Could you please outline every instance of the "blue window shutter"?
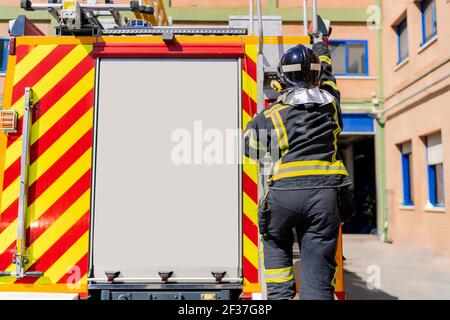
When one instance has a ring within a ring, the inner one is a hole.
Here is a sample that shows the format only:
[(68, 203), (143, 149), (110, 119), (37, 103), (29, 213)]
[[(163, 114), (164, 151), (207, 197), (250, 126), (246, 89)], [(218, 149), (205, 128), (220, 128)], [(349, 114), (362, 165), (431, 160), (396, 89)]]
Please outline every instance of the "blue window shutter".
[(397, 26), (397, 36), (398, 52), (398, 62), (399, 64), (402, 60), (401, 43), (401, 35), (400, 26), (401, 25)]
[(432, 205), (436, 205), (437, 203), (437, 198), (436, 179), (436, 166), (434, 165), (428, 165), (428, 171), (429, 195), (429, 199)]
[(403, 204), (406, 205), (411, 205), (412, 203), (411, 198), (411, 194), (410, 167), (410, 163), (409, 154), (402, 154), (402, 167), (403, 187)]
[(441, 180), (442, 186), (442, 201), (443, 203), (441, 204), (445, 205), (445, 192), (444, 185), (445, 187), (444, 180), (444, 171), (443, 166), (444, 168), (443, 164), (441, 167), (441, 171), (442, 181)]
[(426, 40), (426, 22), (425, 15), (426, 1), (422, 1), (420, 5), (421, 5), (421, 13), (422, 31), (422, 41), (421, 45), (425, 44)]

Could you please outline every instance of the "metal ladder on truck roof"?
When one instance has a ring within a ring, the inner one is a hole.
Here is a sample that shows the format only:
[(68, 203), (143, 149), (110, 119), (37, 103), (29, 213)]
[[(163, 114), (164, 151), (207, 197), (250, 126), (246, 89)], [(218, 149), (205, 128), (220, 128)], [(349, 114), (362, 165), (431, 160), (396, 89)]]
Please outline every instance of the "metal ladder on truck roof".
[[(128, 4), (116, 4), (111, 0), (105, 0), (105, 3), (100, 4), (97, 0), (88, 0), (88, 3), (81, 3), (77, 0), (49, 0), (49, 3), (38, 3), (34, 4), (31, 0), (21, 0), (21, 8), (30, 11), (40, 10), (49, 12), (56, 20), (58, 24), (55, 28), (55, 35), (91, 35), (95, 36), (104, 35), (162, 35), (164, 40), (173, 40), (175, 34), (188, 35), (247, 35), (247, 28), (221, 27), (177, 27), (171, 26), (171, 22), (165, 10), (164, 5), (162, 0), (133, 0)], [(124, 14), (126, 12), (133, 12), (135, 19), (130, 18)]]
[[(125, 27), (131, 24), (135, 25), (139, 23), (148, 26), (164, 26), (169, 24), (168, 18), (162, 0), (133, 0), (128, 4), (116, 4), (111, 0), (105, 0), (105, 3), (101, 4), (96, 0), (90, 0), (86, 3), (81, 3), (77, 0), (48, 0), (48, 3), (34, 3), (30, 0), (21, 0), (21, 8), (28, 11), (34, 11), (38, 10), (47, 11), (55, 18), (58, 24), (55, 30), (56, 35), (72, 34), (83, 35), (100, 35), (100, 31), (110, 28), (117, 27)], [(136, 20), (132, 20), (127, 17), (122, 15), (121, 12), (131, 12), (135, 14)]]

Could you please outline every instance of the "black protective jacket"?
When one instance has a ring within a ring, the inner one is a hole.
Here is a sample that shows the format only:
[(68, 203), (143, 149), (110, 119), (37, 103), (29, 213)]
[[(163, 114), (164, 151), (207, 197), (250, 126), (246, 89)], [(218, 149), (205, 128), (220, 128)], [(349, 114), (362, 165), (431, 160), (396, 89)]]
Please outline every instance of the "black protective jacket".
[(246, 156), (256, 160), (261, 160), (268, 152), (274, 163), (271, 180), (271, 185), (275, 187), (305, 189), (310, 188), (335, 187), (347, 186), (351, 183), (346, 169), (339, 155), (337, 141), (339, 135), (343, 128), (342, 116), (340, 106), (340, 93), (337, 87), (335, 78), (332, 74), (332, 67), (330, 54), (328, 46), (321, 42), (313, 45), (313, 50), (319, 55), (322, 67), (322, 74), (319, 88), (288, 88), (281, 93), (277, 101), (255, 116), (248, 125), (244, 137), (244, 151)]

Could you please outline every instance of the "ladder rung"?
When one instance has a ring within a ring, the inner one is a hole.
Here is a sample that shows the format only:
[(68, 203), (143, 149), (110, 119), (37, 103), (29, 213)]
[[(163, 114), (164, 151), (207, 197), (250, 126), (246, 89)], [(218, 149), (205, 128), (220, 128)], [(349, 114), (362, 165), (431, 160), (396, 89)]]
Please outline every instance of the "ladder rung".
[(186, 34), (213, 35), (247, 35), (247, 28), (172, 28), (156, 27), (140, 28), (128, 27), (126, 28), (122, 28), (110, 29), (102, 30), (102, 34), (109, 35), (137, 34), (142, 34), (159, 35), (169, 33), (181, 35)]

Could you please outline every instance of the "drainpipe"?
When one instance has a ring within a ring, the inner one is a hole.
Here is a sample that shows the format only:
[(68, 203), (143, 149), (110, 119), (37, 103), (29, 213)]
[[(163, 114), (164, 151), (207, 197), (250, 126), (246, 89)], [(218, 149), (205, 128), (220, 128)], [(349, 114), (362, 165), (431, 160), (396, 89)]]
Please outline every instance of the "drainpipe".
[[(378, 234), (381, 240), (385, 242), (388, 241), (388, 219), (387, 215), (388, 211), (387, 197), (386, 174), (385, 140), (385, 119), (383, 113), (381, 116), (376, 118), (376, 123), (377, 129), (376, 133), (377, 177), (377, 195), (378, 229)], [(383, 76), (382, 53), (382, 30), (383, 16), (381, 16), (381, 25), (377, 27), (376, 31), (377, 33), (376, 37), (377, 53), (377, 65), (378, 87), (377, 91), (378, 103), (377, 108), (383, 110)], [(382, 0), (376, 0), (376, 5), (380, 10), (382, 15)]]

